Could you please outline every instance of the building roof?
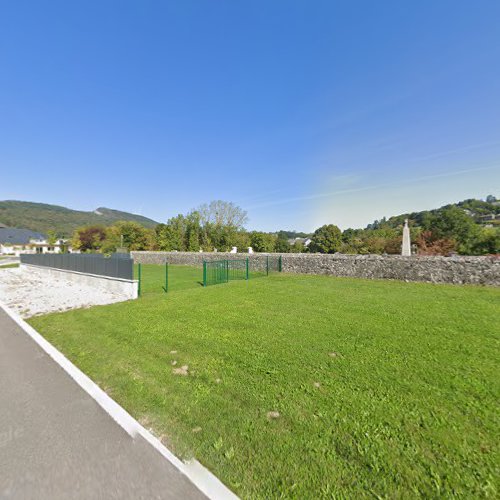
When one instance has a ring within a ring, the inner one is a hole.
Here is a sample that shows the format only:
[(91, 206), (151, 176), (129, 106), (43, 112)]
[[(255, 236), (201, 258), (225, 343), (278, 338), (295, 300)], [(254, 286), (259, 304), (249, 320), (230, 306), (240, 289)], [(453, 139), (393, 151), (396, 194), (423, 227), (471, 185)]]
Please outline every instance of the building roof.
[(18, 244), (24, 245), (29, 243), (31, 239), (41, 240), (46, 239), (46, 236), (40, 233), (36, 232), (26, 229), (22, 229), (6, 227), (0, 227), (0, 244), (8, 245), (11, 244)]
[(291, 245), (293, 245), (296, 243), (301, 243), (305, 245), (306, 246), (310, 243), (311, 239), (306, 237), (307, 238), (303, 238), (297, 237), (296, 238), (288, 239), (288, 243)]

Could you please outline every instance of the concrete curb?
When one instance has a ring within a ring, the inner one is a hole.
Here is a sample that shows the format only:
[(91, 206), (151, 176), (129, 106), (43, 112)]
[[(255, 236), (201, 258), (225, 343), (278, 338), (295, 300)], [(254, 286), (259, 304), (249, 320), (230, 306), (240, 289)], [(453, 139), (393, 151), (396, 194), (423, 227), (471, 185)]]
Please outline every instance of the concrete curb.
[(81, 284), (90, 285), (99, 289), (122, 295), (124, 300), (132, 300), (138, 298), (138, 280), (131, 280), (109, 276), (86, 273), (70, 270), (54, 268), (52, 267), (21, 263), (20, 266), (21, 269), (36, 269), (53, 276)]
[(119, 425), (132, 437), (141, 436), (165, 458), (190, 480), (196, 487), (210, 499), (225, 500), (235, 500), (239, 498), (233, 493), (213, 474), (196, 460), (184, 462), (178, 458), (124, 409), (50, 343), (45, 338), (13, 311), (0, 301), (0, 306), (12, 320), (16, 322), (27, 335), (47, 354), (87, 393), (108, 413), (115, 422)]

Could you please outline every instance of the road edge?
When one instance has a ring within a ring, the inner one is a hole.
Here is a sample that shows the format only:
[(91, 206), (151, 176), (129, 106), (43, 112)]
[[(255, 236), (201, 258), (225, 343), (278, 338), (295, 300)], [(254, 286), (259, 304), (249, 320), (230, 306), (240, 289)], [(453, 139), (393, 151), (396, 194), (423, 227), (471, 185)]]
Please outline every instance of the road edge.
[(239, 498), (212, 473), (196, 460), (184, 462), (177, 457), (157, 438), (134, 418), (48, 341), (35, 329), (0, 300), (0, 308), (54, 361), (119, 425), (133, 438), (139, 435), (144, 439), (183, 474), (203, 493), (212, 500), (235, 500)]

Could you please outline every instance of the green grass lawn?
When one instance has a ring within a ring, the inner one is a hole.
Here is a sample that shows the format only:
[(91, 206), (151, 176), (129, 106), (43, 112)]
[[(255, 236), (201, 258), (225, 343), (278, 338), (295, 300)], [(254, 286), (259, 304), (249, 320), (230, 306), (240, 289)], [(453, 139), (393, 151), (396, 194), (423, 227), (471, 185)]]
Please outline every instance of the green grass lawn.
[[(163, 293), (163, 267), (143, 266), (144, 296), (134, 301), (34, 318), (29, 322), (140, 421), (183, 457), (195, 456), (240, 496), (248, 498), (415, 497), (461, 496), (465, 498), (498, 496), (499, 458), (499, 402), (500, 390), (499, 343), (500, 290), (494, 289), (280, 274), (264, 278), (202, 288), (200, 269), (172, 267), (171, 293)], [(173, 370), (188, 364), (188, 375), (175, 374)], [(279, 412), (278, 418), (271, 418), (268, 412)]]
[(8, 269), (20, 267), (18, 263), (14, 263), (14, 264), (0, 265), (0, 270), (4, 269)]

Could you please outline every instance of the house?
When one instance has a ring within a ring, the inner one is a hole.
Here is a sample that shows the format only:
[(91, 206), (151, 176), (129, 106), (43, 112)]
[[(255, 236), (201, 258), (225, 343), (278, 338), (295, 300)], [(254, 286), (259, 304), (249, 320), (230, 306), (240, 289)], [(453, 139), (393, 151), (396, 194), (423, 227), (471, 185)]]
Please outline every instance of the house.
[(486, 222), (491, 221), (496, 219), (496, 214), (492, 213), (485, 215), (481, 215), (477, 218), (482, 222)]
[(53, 243), (49, 243), (47, 237), (43, 234), (26, 229), (12, 228), (0, 225), (0, 255), (4, 254), (18, 256), (22, 253), (60, 253), (66, 249), (71, 252), (71, 247), (69, 247), (66, 240), (60, 239)]
[(289, 239), (287, 240), (290, 245), (294, 245), (297, 243), (301, 244), (305, 247), (308, 247), (311, 242), (311, 239), (309, 238), (303, 238), (297, 237), (295, 238)]

